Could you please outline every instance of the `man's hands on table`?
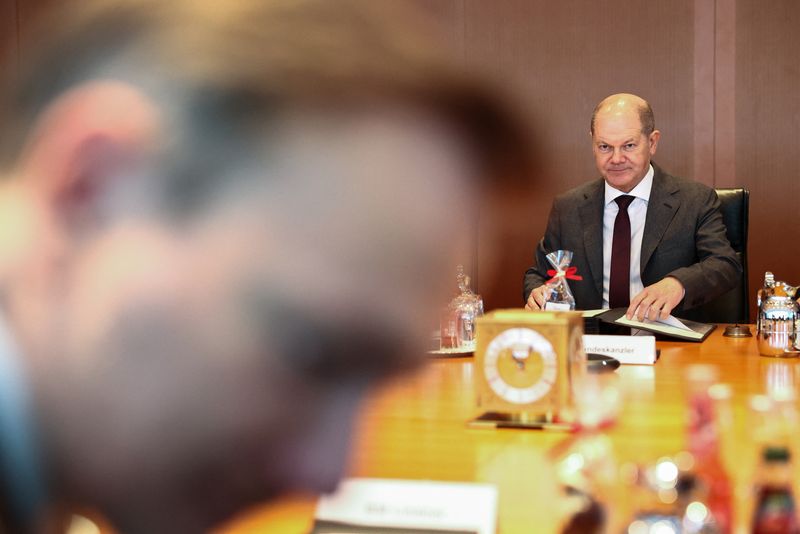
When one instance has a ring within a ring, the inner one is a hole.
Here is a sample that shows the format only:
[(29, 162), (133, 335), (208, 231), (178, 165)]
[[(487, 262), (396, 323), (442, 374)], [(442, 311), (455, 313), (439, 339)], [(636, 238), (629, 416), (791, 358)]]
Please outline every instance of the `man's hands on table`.
[(671, 312), (681, 301), (685, 294), (685, 290), (680, 281), (672, 277), (667, 277), (662, 280), (645, 288), (632, 299), (626, 314), (626, 318), (642, 321), (646, 319), (655, 320), (660, 318), (667, 319)]
[[(662, 280), (645, 288), (632, 299), (626, 314), (627, 319), (636, 319), (642, 321), (646, 319), (654, 320), (659, 319), (666, 319), (685, 296), (685, 290), (680, 281), (672, 277), (667, 277)], [(543, 285), (531, 290), (524, 309), (531, 310), (543, 310), (546, 298), (547, 286)]]
[(542, 285), (532, 290), (526, 302), (525, 309), (530, 310), (543, 310), (546, 298), (545, 296), (548, 289), (546, 285)]

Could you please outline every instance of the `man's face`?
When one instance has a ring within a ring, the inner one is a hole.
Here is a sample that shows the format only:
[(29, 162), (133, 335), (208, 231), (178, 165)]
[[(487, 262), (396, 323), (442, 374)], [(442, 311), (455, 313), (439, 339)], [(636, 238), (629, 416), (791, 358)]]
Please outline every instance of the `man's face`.
[(595, 131), (592, 139), (595, 162), (598, 170), (609, 185), (623, 192), (630, 192), (644, 178), (650, 164), (651, 157), (655, 154), (660, 133), (656, 130), (647, 136), (642, 133), (640, 118), (635, 110), (628, 109), (597, 113), (595, 124)]
[[(231, 170), (231, 176), (252, 173), (251, 179), (232, 182), (208, 210), (180, 229), (135, 215), (117, 220), (83, 243), (71, 256), (63, 298), (57, 306), (63, 336), (53, 336), (52, 359), (65, 395), (61, 417), (68, 422), (68, 459), (81, 467), (85, 493), (103, 493), (103, 508), (118, 509), (120, 522), (164, 531), (204, 527), (243, 506), (288, 489), (331, 490), (343, 472), (351, 426), (362, 395), (381, 374), (363, 372), (357, 364), (334, 377), (306, 375), (301, 360), (320, 347), (334, 358), (337, 354), (320, 331), (344, 337), (344, 348), (357, 352), (370, 340), (370, 361), (422, 362), (414, 351), (423, 344), (447, 288), (458, 235), (475, 205), (467, 178), (473, 172), (452, 135), (429, 119), (410, 113), (386, 111), (345, 118), (301, 118), (289, 122), (272, 144), (264, 163)], [(275, 326), (273, 318), (292, 316), (303, 330), (291, 334)], [(271, 313), (258, 314), (252, 303), (273, 307)], [(168, 516), (148, 517), (149, 508), (169, 511)], [(102, 428), (103, 440), (92, 440), (84, 442)]]

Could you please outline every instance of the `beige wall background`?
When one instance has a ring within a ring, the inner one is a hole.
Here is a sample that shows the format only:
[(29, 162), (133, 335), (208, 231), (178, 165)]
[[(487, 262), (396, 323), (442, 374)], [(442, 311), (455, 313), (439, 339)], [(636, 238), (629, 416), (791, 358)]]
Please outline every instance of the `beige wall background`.
[[(652, 103), (662, 138), (656, 160), (665, 170), (718, 187), (747, 187), (751, 192), (750, 245), (750, 287), (753, 295), (767, 269), (782, 279), (800, 284), (800, 219), (798, 211), (800, 154), (800, 1), (792, 0), (591, 0), (411, 0), (424, 6), (438, 20), (465, 64), (487, 71), (521, 104), (521, 110), (534, 126), (536, 167), (531, 189), (516, 191), (505, 199), (503, 225), (499, 233), (480, 226), (472, 272), (489, 308), (520, 305), (522, 274), (531, 262), (535, 244), (543, 233), (552, 196), (595, 177), (588, 136), (588, 119), (595, 103), (608, 94), (624, 91), (640, 94)], [(6, 51), (14, 61), (36, 15), (47, 0), (0, 0), (0, 34), (5, 40)], [(13, 76), (16, 63), (12, 60), (0, 76)]]

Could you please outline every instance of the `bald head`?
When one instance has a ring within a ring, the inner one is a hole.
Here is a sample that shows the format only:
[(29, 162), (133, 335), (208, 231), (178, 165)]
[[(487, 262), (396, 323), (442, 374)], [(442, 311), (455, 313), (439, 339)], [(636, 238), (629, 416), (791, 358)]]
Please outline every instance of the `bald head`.
[(649, 171), (651, 158), (655, 155), (661, 132), (655, 129), (652, 107), (643, 99), (633, 94), (615, 94), (604, 99), (594, 110), (591, 123), (591, 132), (593, 151), (597, 168), (610, 186), (620, 191), (629, 192), (639, 184)]
[(625, 93), (619, 93), (607, 97), (600, 102), (595, 108), (592, 114), (590, 129), (593, 136), (595, 133), (595, 127), (598, 117), (604, 116), (608, 117), (621, 116), (628, 114), (637, 114), (641, 125), (641, 131), (645, 136), (649, 136), (655, 129), (655, 123), (653, 110), (648, 102), (642, 98), (636, 95)]

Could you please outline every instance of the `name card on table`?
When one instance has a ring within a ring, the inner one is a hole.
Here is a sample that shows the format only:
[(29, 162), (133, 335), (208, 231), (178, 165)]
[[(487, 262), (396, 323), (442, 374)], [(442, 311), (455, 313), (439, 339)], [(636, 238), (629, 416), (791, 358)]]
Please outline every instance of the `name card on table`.
[(585, 353), (596, 353), (614, 357), (622, 364), (629, 364), (652, 365), (657, 361), (657, 354), (654, 336), (632, 336), (610, 335), (583, 335), (583, 341)]
[(315, 523), (311, 534), (336, 533), (461, 534), (495, 534), (498, 494), (496, 486), (483, 484), (353, 478), (342, 481), (335, 494), (321, 497), (316, 508)]

